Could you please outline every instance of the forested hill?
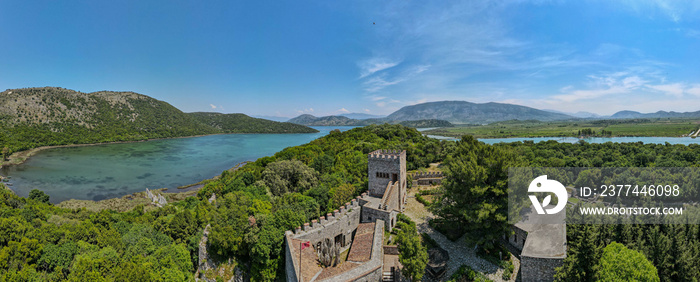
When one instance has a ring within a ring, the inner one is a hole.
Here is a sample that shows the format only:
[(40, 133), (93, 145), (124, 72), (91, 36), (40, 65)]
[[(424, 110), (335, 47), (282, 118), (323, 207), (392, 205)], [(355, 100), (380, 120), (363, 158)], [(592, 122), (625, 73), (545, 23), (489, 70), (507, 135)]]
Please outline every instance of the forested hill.
[[(41, 146), (143, 140), (156, 138), (177, 137), (206, 134), (236, 132), (240, 133), (244, 132), (259, 133), (259, 129), (251, 130), (254, 125), (266, 125), (261, 121), (247, 125), (243, 130), (234, 127), (243, 123), (227, 122), (225, 126), (219, 128), (203, 123), (192, 115), (186, 114), (169, 104), (138, 93), (105, 91), (86, 93), (55, 87), (12, 89), (0, 93), (0, 147), (8, 147), (10, 153)], [(273, 127), (265, 133), (312, 132), (307, 128), (301, 128), (295, 125)]]
[(286, 122), (279, 122), (258, 118), (254, 118), (241, 113), (227, 114), (208, 112), (196, 112), (187, 114), (198, 120), (197, 121), (227, 133), (313, 133), (318, 132), (318, 130), (302, 125)]

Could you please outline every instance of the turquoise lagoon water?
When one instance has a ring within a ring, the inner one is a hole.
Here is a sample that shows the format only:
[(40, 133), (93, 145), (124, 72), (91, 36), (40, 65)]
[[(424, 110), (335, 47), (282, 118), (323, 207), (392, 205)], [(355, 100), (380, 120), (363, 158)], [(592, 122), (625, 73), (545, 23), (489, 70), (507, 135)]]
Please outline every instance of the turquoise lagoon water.
[(0, 173), (5, 176), (10, 176), (11, 189), (20, 196), (26, 197), (32, 189), (42, 190), (50, 196), (51, 202), (56, 203), (70, 199), (100, 200), (117, 197), (148, 189), (167, 188), (172, 189), (213, 177), (241, 162), (254, 160), (264, 156), (269, 156), (287, 147), (304, 144), (327, 134), (333, 129), (348, 130), (354, 127), (315, 127), (320, 133), (294, 134), (231, 134), (186, 138), (155, 140), (146, 142), (128, 143), (49, 149), (41, 151), (21, 165), (4, 167)]
[[(314, 127), (321, 132), (306, 134), (233, 134), (173, 139), (167, 139), (133, 143), (127, 143), (51, 149), (41, 151), (21, 165), (4, 167), (0, 172), (4, 176), (10, 176), (11, 189), (21, 196), (26, 197), (32, 189), (39, 189), (50, 195), (52, 202), (56, 203), (70, 199), (100, 200), (117, 197), (148, 189), (168, 188), (172, 191), (179, 187), (213, 177), (241, 162), (254, 160), (264, 156), (269, 156), (287, 147), (304, 144), (327, 134), (333, 129), (348, 130), (354, 127)], [(621, 142), (638, 142), (662, 144), (700, 144), (700, 139), (664, 137), (625, 137), (597, 138), (582, 139), (590, 143)], [(574, 143), (581, 139), (575, 138), (543, 137), (541, 138), (511, 138), (479, 139), (488, 144), (504, 142), (531, 141), (537, 142), (551, 140)], [(449, 137), (429, 136), (440, 139), (455, 140)]]

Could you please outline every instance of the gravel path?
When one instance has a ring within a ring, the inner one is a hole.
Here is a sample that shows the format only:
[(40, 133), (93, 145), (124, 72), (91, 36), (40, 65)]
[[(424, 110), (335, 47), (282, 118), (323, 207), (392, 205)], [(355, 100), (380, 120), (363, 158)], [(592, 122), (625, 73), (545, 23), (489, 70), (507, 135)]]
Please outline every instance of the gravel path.
[[(406, 209), (404, 213), (416, 222), (418, 232), (423, 233), (427, 233), (432, 238), (444, 249), (449, 253), (450, 260), (448, 261), (446, 274), (439, 281), (445, 281), (463, 264), (469, 265), (476, 271), (483, 273), (490, 279), (496, 281), (504, 281), (501, 276), (504, 270), (477, 256), (473, 248), (467, 248), (467, 244), (464, 237), (455, 242), (449, 240), (445, 236), (428, 225), (428, 219), (435, 217), (421, 203), (417, 202), (414, 196), (415, 192), (409, 191)], [(514, 267), (515, 266), (514, 272), (517, 273), (519, 269), (519, 260), (513, 256)], [(422, 281), (436, 281), (425, 274)], [(513, 281), (514, 279), (508, 280)]]

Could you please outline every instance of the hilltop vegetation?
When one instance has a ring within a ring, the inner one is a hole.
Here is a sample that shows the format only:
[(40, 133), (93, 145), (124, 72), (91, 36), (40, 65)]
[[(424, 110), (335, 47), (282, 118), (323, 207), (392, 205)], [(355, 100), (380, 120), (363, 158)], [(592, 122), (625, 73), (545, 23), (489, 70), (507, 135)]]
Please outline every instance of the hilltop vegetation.
[(233, 114), (226, 114), (206, 112), (197, 112), (188, 114), (201, 123), (207, 125), (225, 133), (314, 133), (319, 131), (306, 126), (285, 122), (279, 122), (250, 117), (244, 114), (237, 113)]
[(144, 140), (158, 138), (189, 136), (218, 133), (264, 132), (269, 133), (316, 132), (312, 128), (284, 123), (279, 123), (251, 118), (244, 115), (224, 115), (204, 122), (195, 114), (186, 114), (169, 104), (143, 95), (131, 92), (114, 92), (106, 91), (86, 93), (55, 87), (44, 87), (7, 90), (0, 94), (0, 146), (8, 148), (7, 154), (41, 146)]

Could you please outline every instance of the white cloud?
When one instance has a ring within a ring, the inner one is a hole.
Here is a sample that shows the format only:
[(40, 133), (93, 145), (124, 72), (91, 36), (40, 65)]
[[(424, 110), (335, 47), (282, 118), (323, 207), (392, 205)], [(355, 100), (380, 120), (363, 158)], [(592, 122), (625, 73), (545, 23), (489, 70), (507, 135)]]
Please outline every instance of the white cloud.
[(423, 98), (416, 100), (407, 102), (407, 105), (412, 105), (425, 103), (429, 101), (428, 98)]
[(363, 109), (364, 112), (368, 113), (371, 111), (368, 109)]
[(365, 81), (364, 84), (366, 86), (365, 89), (368, 92), (376, 92), (383, 89), (388, 86), (395, 85), (404, 81), (403, 77), (398, 79), (392, 80), (388, 80), (383, 77), (377, 76), (375, 76)]
[(675, 96), (676, 97), (680, 97), (683, 95), (685, 86), (681, 83), (671, 83), (673, 84), (651, 85), (646, 86), (648, 87), (661, 92), (667, 95)]
[[(577, 111), (608, 111), (620, 107), (633, 110), (632, 103), (641, 103), (640, 97), (650, 100), (674, 100), (689, 97), (700, 97), (700, 81), (679, 82), (667, 79), (667, 70), (687, 67), (641, 45), (629, 45), (624, 41), (593, 41), (588, 46), (548, 37), (536, 37), (542, 32), (518, 33), (520, 22), (511, 17), (512, 13), (534, 3), (527, 1), (463, 1), (420, 4), (402, 1), (388, 1), (386, 5), (374, 5), (378, 22), (373, 28), (379, 40), (368, 42), (369, 53), (374, 57), (359, 63), (361, 88), (365, 91), (363, 98), (377, 107), (374, 111), (383, 112), (393, 107), (440, 100), (463, 100), (474, 102), (507, 101), (525, 101), (531, 106), (537, 103), (573, 108)], [(661, 21), (690, 19), (689, 14), (699, 12), (700, 5), (687, 2), (677, 4), (673, 1), (623, 0), (627, 3), (593, 3), (604, 9), (631, 13), (629, 7), (639, 7), (638, 16)], [(680, 23), (677, 37), (700, 37), (698, 28)], [(559, 5), (566, 9), (571, 8), (569, 3), (539, 1), (533, 5)], [(694, 12), (682, 12), (682, 7), (695, 6)]]
[(394, 61), (384, 58), (380, 58), (374, 57), (376, 58), (371, 58), (358, 63), (360, 70), (360, 79), (371, 75), (377, 72), (391, 68), (401, 63), (401, 61)]
[(695, 84), (685, 91), (689, 94), (697, 96), (700, 96), (700, 84)]
[(645, 84), (648, 81), (646, 81), (635, 75), (636, 76), (632, 76), (626, 77), (622, 80), (622, 83), (623, 87), (633, 89), (631, 88), (636, 88), (641, 86)]
[(210, 104), (211, 109), (215, 109), (218, 107), (214, 105), (215, 104)]
[[(430, 69), (430, 65), (422, 64), (424, 65), (413, 65), (404, 69), (405, 70), (401, 71), (392, 78), (387, 78), (388, 74), (382, 74), (370, 77), (366, 79), (363, 84), (365, 85), (365, 91), (372, 93), (379, 91), (389, 86), (396, 85), (406, 81)], [(373, 95), (369, 97), (374, 101), (382, 100), (387, 97)]]
[(636, 90), (645, 85), (648, 82), (637, 75), (634, 75), (627, 71), (618, 71), (616, 72), (592, 75), (588, 75), (589, 81), (589, 89), (576, 89), (570, 85), (560, 89), (564, 94), (555, 95), (550, 97), (551, 99), (558, 100), (562, 102), (574, 102), (580, 100), (596, 99), (605, 96), (630, 93), (632, 90)]
[(314, 109), (312, 108), (308, 108), (304, 109), (295, 111), (300, 114), (309, 114), (314, 112)]
[(580, 100), (585, 100), (597, 98), (613, 94), (619, 94), (628, 93), (630, 89), (618, 86), (613, 87), (600, 89), (582, 90), (576, 90), (566, 94), (552, 96), (552, 98), (560, 101), (567, 102), (572, 102)]
[(342, 108), (336, 111), (344, 113), (349, 113), (350, 111), (344, 108)]

